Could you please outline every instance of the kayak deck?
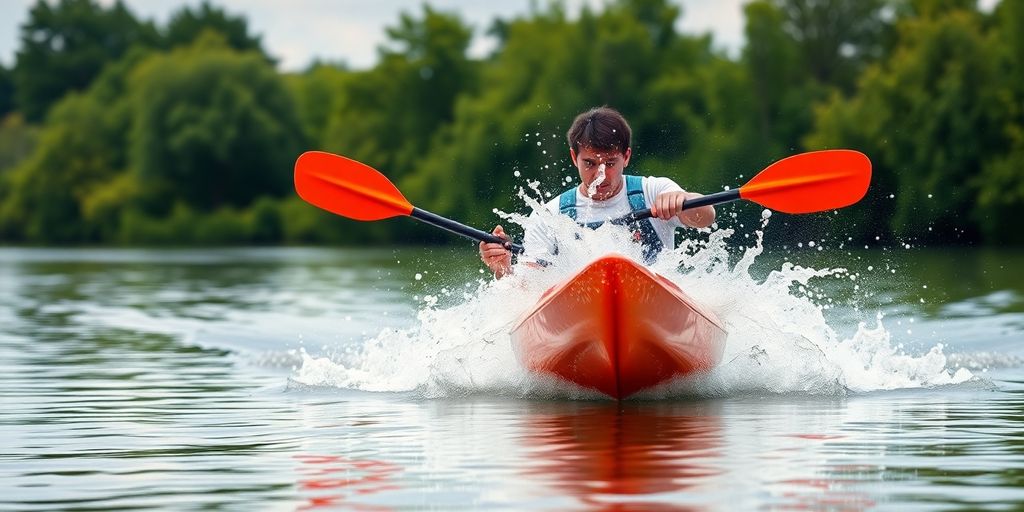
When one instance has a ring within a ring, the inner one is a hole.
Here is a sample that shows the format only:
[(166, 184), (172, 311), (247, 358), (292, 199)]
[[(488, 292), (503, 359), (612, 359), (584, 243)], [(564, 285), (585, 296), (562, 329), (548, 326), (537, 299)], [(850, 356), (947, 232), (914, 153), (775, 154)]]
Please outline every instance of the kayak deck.
[(622, 399), (671, 379), (709, 370), (721, 360), (727, 333), (715, 315), (688, 296), (675, 284), (625, 257), (613, 255), (600, 258), (566, 281), (548, 290), (535, 307), (521, 318), (510, 333), (517, 358), (529, 371), (554, 376), (586, 388), (594, 389), (613, 398)]

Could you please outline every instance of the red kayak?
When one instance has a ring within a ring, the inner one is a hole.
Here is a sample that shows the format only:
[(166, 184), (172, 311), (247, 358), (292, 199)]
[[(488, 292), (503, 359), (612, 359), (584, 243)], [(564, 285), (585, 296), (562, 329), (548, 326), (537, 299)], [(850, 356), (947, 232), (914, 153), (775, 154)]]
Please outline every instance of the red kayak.
[(593, 389), (616, 399), (622, 399), (675, 378), (711, 370), (722, 358), (727, 333), (715, 315), (687, 295), (671, 281), (622, 256), (613, 255), (600, 258), (566, 281), (549, 289), (534, 308), (522, 317), (511, 331), (512, 344), (519, 360), (529, 371), (554, 376), (583, 387)]

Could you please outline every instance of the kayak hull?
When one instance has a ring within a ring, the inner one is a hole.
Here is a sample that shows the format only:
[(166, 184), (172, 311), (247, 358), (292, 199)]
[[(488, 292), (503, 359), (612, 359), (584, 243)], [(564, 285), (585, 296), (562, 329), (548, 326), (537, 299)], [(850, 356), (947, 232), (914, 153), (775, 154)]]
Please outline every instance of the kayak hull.
[(519, 362), (529, 371), (555, 377), (602, 393), (616, 399), (621, 399), (676, 378), (710, 370), (721, 360), (727, 334), (716, 316), (687, 295), (675, 284), (625, 257), (614, 255), (600, 258), (569, 279), (547, 291), (536, 306), (524, 315), (511, 331), (512, 344)]

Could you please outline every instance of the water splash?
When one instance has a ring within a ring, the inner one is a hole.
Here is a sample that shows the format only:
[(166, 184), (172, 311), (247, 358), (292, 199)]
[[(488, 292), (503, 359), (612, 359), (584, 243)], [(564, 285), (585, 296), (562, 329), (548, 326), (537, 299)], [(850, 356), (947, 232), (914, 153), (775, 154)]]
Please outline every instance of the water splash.
[(603, 184), (606, 178), (606, 165), (602, 162), (598, 167), (596, 176), (593, 182), (588, 186), (587, 191), (587, 197), (592, 198), (595, 196), (598, 187)]
[[(827, 323), (823, 307), (814, 301), (809, 291), (813, 280), (848, 278), (847, 270), (840, 268), (813, 269), (786, 262), (762, 279), (754, 278), (750, 269), (763, 251), (763, 234), (771, 216), (766, 211), (752, 246), (736, 250), (733, 229), (700, 230), (700, 236), (684, 241), (677, 249), (663, 252), (651, 268), (677, 284), (718, 314), (729, 332), (725, 355), (719, 367), (703, 376), (679, 380), (643, 393), (640, 397), (721, 396), (755, 393), (799, 393), (825, 395), (957, 384), (974, 378), (964, 367), (953, 372), (940, 344), (922, 355), (905, 354), (892, 340), (880, 316), (860, 324), (854, 336), (844, 339)], [(567, 217), (546, 211), (539, 202), (521, 191), (520, 196), (537, 213), (531, 217), (518, 214), (500, 214), (506, 220), (526, 227), (545, 225), (562, 239), (559, 254), (549, 257), (553, 265), (544, 269), (518, 264), (513, 275), (501, 280), (481, 280), (459, 303), (444, 304), (435, 297), (426, 297), (414, 328), (404, 330), (386, 329), (354, 351), (318, 358), (302, 353), (303, 363), (294, 379), (301, 384), (383, 392), (414, 392), (426, 397), (474, 395), (593, 398), (598, 395), (564, 383), (526, 373), (515, 360), (508, 333), (517, 319), (528, 311), (548, 288), (566, 279), (597, 258), (612, 252), (643, 262), (641, 246), (633, 243), (625, 227), (606, 225), (594, 230), (580, 229)], [(540, 198), (536, 182), (527, 185)]]

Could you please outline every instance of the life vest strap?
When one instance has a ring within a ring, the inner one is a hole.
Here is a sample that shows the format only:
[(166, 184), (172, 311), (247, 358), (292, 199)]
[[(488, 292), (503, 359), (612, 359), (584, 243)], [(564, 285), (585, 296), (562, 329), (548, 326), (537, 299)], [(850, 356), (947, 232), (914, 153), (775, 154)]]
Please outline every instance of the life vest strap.
[[(629, 223), (628, 227), (633, 230), (637, 241), (644, 245), (644, 258), (648, 263), (653, 262), (656, 256), (664, 247), (652, 223), (652, 219), (644, 219), (636, 222)], [(624, 175), (627, 197), (632, 212), (641, 211), (649, 209), (644, 196), (641, 176), (631, 175)], [(577, 216), (576, 187), (563, 192), (559, 197), (559, 212), (569, 217), (575, 221)], [(591, 229), (596, 229), (605, 223), (603, 221), (580, 224)]]

